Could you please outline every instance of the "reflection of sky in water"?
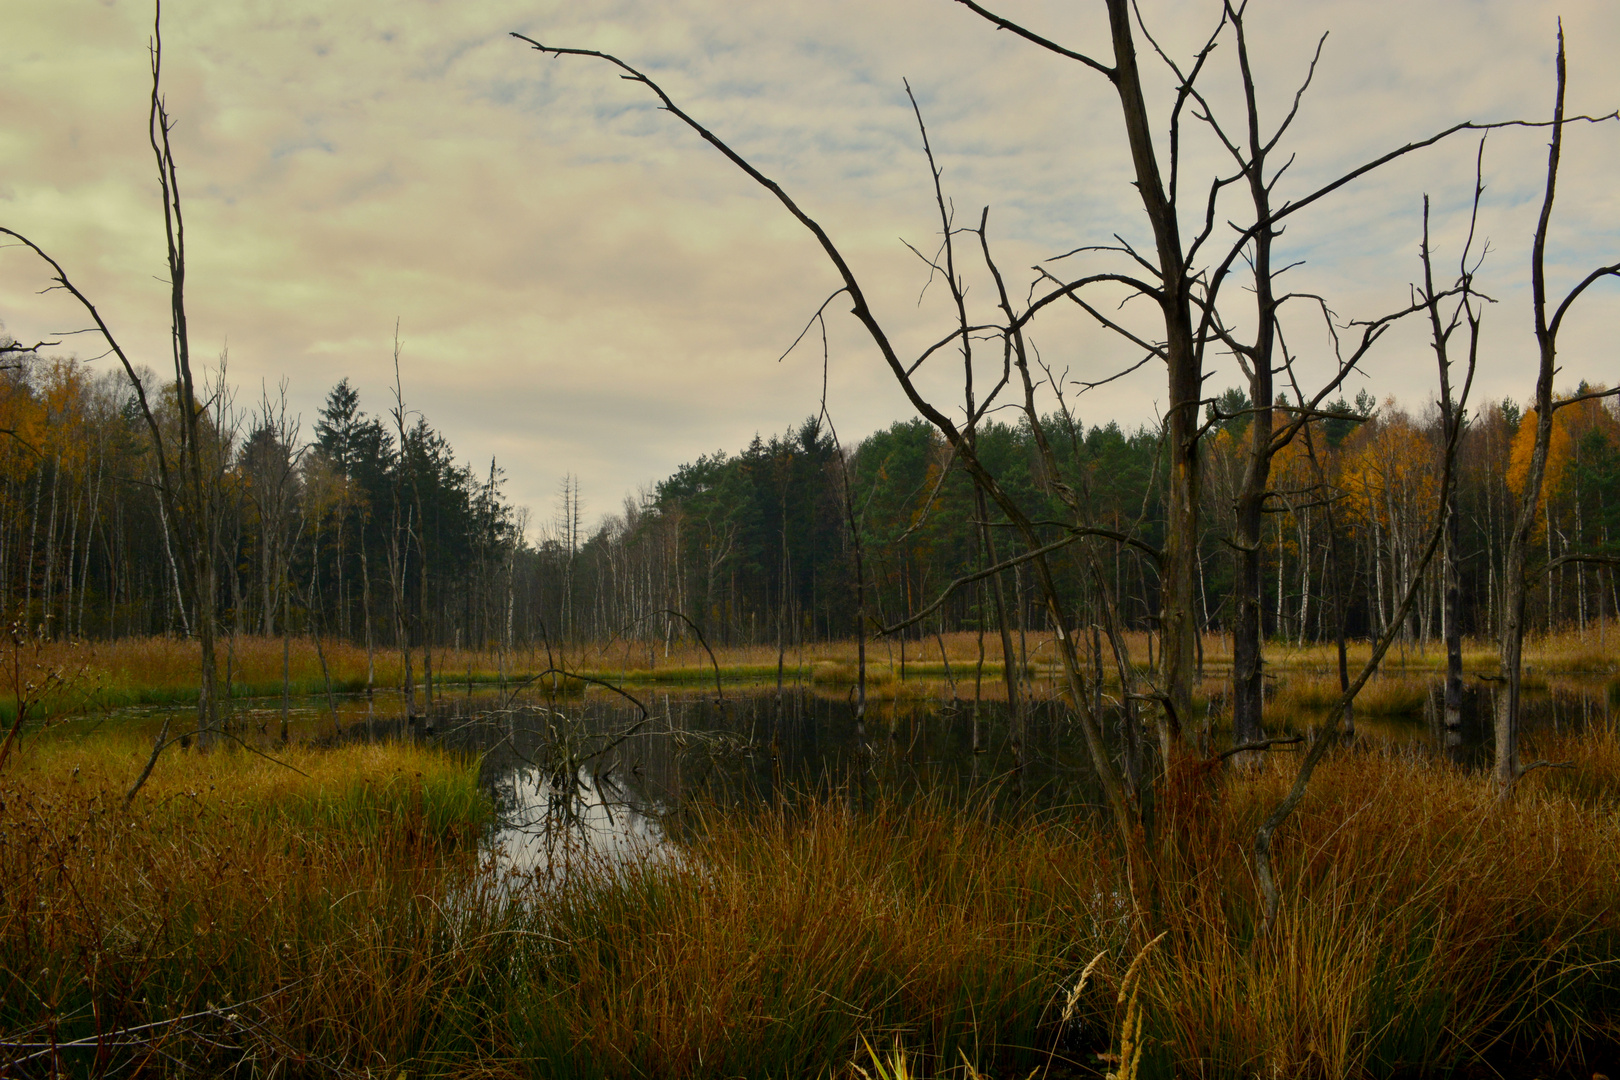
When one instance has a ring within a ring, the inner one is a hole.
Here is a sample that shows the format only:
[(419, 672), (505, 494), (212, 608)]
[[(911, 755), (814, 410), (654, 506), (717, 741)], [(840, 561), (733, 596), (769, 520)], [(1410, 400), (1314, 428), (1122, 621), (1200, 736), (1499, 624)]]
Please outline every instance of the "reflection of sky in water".
[(583, 872), (610, 872), (632, 863), (670, 858), (671, 852), (653, 809), (610, 773), (598, 775), (583, 767), (573, 776), (573, 783), (556, 783), (540, 768), (518, 765), (496, 779), (493, 786), (501, 818), (487, 845), (502, 875), (528, 878), (543, 887), (567, 875)]

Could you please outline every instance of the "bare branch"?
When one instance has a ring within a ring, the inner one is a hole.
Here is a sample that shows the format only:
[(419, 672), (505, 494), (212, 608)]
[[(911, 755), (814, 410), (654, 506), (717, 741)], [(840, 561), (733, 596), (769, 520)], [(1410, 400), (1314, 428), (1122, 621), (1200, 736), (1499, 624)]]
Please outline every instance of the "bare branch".
[(1168, 187), (1168, 200), (1171, 205), (1176, 205), (1179, 177), (1181, 117), (1186, 101), (1194, 95), (1194, 85), (1206, 62), (1215, 49), (1218, 38), (1228, 19), (1228, 10), (1223, 7), (1221, 18), (1204, 45), (1195, 55), (1192, 69), (1186, 75), (1161, 46), (1149, 29), (1136, 0), (1132, 0), (1132, 8), (1140, 31), (1160, 58), (1178, 79), (1177, 98), (1170, 115), (1170, 177)]
[(1161, 350), (1153, 350), (1134, 364), (1103, 379), (1089, 382), (1078, 380), (1072, 380), (1073, 385), (1078, 386), (1084, 392), (1110, 383), (1127, 376), (1133, 373), (1149, 361), (1155, 359), (1163, 359), (1163, 354)]
[(971, 0), (957, 0), (961, 4), (997, 26), (1057, 54), (1081, 63), (1104, 75), (1112, 81), (1117, 80), (1117, 70), (1107, 66), (1083, 54), (1070, 50), (1028, 30), (1006, 19), (987, 10)]
[(1164, 348), (1146, 341), (1133, 333), (1120, 324), (1108, 318), (1080, 297), (1077, 290), (1069, 290), (1055, 277), (1043, 268), (1038, 266), (1034, 268), (1043, 280), (1047, 280), (1060, 287), (1059, 292), (1069, 298), (1102, 325), (1149, 352), (1153, 356), (1163, 359), (1167, 356)]
[[(965, 411), (971, 428), (976, 421), (973, 399), (974, 381), (972, 342), (964, 289), (958, 276), (954, 259), (954, 239), (952, 213), (946, 202), (940, 181), (941, 171), (936, 163), (920, 107), (908, 81), (903, 80), (904, 89), (913, 108), (929, 169), (942, 229), (941, 242), (946, 264), (943, 269), (956, 311), (963, 363)], [(927, 357), (926, 353), (905, 372), (908, 376), (916, 371)]]
[(870, 308), (863, 290), (848, 263), (821, 225), (809, 216), (778, 184), (767, 177), (705, 126), (681, 109), (660, 86), (643, 73), (617, 57), (603, 51), (547, 46), (517, 31), (510, 35), (527, 43), (540, 52), (555, 56), (580, 56), (604, 61), (627, 73), (627, 80), (644, 84), (662, 103), (664, 108), (688, 126), (752, 179), (776, 197), (794, 218), (813, 234), (842, 279), (853, 303), (852, 313), (863, 325), (895, 375), (912, 406), (924, 417), (952, 438), (961, 437), (952, 421), (921, 396), (908, 376), (887, 334)]
[[(964, 332), (962, 328), (952, 330), (950, 334), (926, 348), (910, 366), (906, 368), (906, 375), (912, 375), (932, 355), (952, 342), (962, 338)], [(970, 334), (992, 332), (999, 332), (1002, 328), (995, 325), (986, 324), (966, 326), (966, 332)]]
[(920, 622), (937, 610), (960, 587), (987, 578), (1065, 547), (1082, 537), (1076, 534), (1023, 553), (985, 569), (958, 578), (948, 584), (930, 604), (919, 612), (897, 623), (876, 629), (878, 634), (885, 636), (898, 632)]
[(841, 294), (847, 291), (845, 287), (840, 287), (818, 306), (816, 311), (807, 322), (805, 326), (790, 345), (778, 359), (779, 363), (785, 359), (810, 331), (810, 330), (822, 316), (829, 304)]
[(937, 498), (950, 474), (952, 468), (956, 461), (957, 451), (953, 446), (951, 455), (941, 469), (939, 475), (914, 523), (893, 539), (893, 543), (897, 544), (907, 539), (926, 522)]
[(1454, 125), (1424, 139), (1415, 141), (1381, 155), (1298, 200), (1286, 203), (1273, 217), (1278, 220), (1306, 207), (1364, 175), (1414, 151), (1438, 144), (1453, 135), (1463, 131), (1478, 131), (1485, 132), (1510, 128), (1540, 128), (1577, 122), (1600, 123), (1620, 118), (1620, 110), (1596, 116), (1585, 115), (1565, 118), (1555, 122), (1514, 120), (1490, 122), (1465, 122)]
[(1280, 124), (1271, 139), (1265, 144), (1264, 149), (1267, 153), (1274, 149), (1296, 117), (1303, 97), (1313, 80), (1328, 35), (1325, 31), (1319, 39), (1305, 78), (1296, 92), (1289, 112)]
[(1007, 328), (1009, 332), (1017, 330), (1028, 324), (1036, 313), (1057, 300), (1073, 296), (1080, 290), (1090, 285), (1106, 282), (1127, 285), (1138, 292), (1161, 304), (1164, 296), (1161, 290), (1142, 281), (1127, 275), (1112, 273), (1101, 273), (1074, 280), (1032, 302), (1026, 309), (1023, 315), (1018, 318)]
[(39, 341), (31, 345), (26, 345), (13, 341), (0, 344), (0, 356), (12, 354), (27, 355), (36, 353), (43, 348), (60, 346), (60, 341)]
[(1606, 565), (1620, 567), (1620, 556), (1614, 556), (1599, 554), (1575, 553), (1561, 556), (1550, 561), (1540, 572), (1545, 575), (1564, 565), (1573, 564)]
[(1304, 736), (1297, 736), (1271, 738), (1242, 744), (1231, 748), (1216, 755), (1215, 760), (1225, 761), (1240, 754), (1255, 751), (1267, 750), (1277, 746), (1290, 745), (1295, 745), (1304, 741)]
[(119, 359), (134, 389), (156, 451), (156, 457), (164, 492), (169, 489), (167, 455), (164, 451), (163, 435), (146, 397), (144, 383), (94, 304), (68, 277), (60, 264), (30, 239), (14, 230), (0, 226), (0, 234), (9, 235), (31, 250), (51, 267), (54, 272), (53, 281), (79, 301), (96, 325), (95, 330), (101, 334), (111, 350)]
[(1588, 287), (1604, 277), (1620, 276), (1620, 263), (1615, 263), (1593, 270), (1571, 291), (1559, 305), (1549, 326), (1549, 333), (1555, 337), (1563, 319), (1572, 304)]

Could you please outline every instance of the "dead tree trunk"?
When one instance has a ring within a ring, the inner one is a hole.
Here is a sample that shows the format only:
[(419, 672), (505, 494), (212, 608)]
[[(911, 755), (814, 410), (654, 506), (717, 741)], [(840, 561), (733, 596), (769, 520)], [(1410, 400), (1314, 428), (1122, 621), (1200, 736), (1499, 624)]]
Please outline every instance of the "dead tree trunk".
[[(217, 433), (201, 422), (207, 407), (198, 400), (189, 354), (189, 333), (185, 302), (186, 261), (184, 219), (176, 165), (170, 138), (173, 127), (161, 90), (162, 49), (160, 4), (154, 4), (154, 27), (150, 45), (151, 92), (149, 101), (148, 136), (158, 172), (163, 203), (169, 291), (170, 338), (179, 418), (177, 436), (172, 446), (165, 437), (142, 378), (92, 302), (68, 277), (64, 269), (40, 247), (12, 229), (0, 228), (0, 233), (14, 237), (50, 265), (55, 283), (79, 301), (127, 375), (152, 440), (159, 476), (158, 493), (163, 515), (176, 531), (188, 597), (183, 597), (181, 607), (192, 606), (200, 655), (197, 712), (199, 743), (204, 749), (213, 745), (216, 726), (216, 615), (219, 484), (218, 470), (223, 464), (214, 450)], [(167, 742), (167, 722), (154, 741), (151, 758), (125, 797), (131, 800), (145, 782)]]
[[(1478, 348), (1480, 322), (1470, 303), (1469, 284), (1471, 275), (1466, 248), (1460, 268), (1460, 279), (1463, 284), (1463, 297), (1448, 319), (1442, 316), (1439, 295), (1435, 292), (1429, 238), (1429, 200), (1425, 196), (1422, 256), (1424, 275), (1422, 297), (1429, 317), (1432, 345), (1437, 357), (1443, 444), (1449, 447), (1458, 441), (1463, 420), (1451, 386), (1449, 344), (1452, 335), (1464, 319), (1469, 329), (1468, 352), (1469, 368), (1472, 372)], [(1461, 745), (1462, 663), (1461, 653), (1460, 550), (1456, 483), (1447, 488), (1441, 511), (1445, 532), (1442, 553), (1443, 622), (1447, 660), (1441, 719), (1447, 748), (1453, 751)], [(1475, 207), (1483, 189), (1476, 167)]]
[(1502, 685), (1498, 694), (1494, 728), (1495, 754), (1494, 776), (1499, 796), (1506, 799), (1520, 775), (1518, 739), (1525, 611), (1528, 592), (1527, 567), (1533, 528), (1544, 480), (1557, 405), (1553, 398), (1557, 336), (1562, 320), (1574, 301), (1592, 284), (1603, 277), (1620, 274), (1620, 263), (1598, 268), (1587, 275), (1548, 316), (1545, 258), (1565, 122), (1566, 62), (1562, 29), (1560, 22), (1556, 63), (1556, 90), (1544, 198), (1533, 243), (1531, 268), (1533, 313), (1538, 352), (1538, 373), (1535, 391), (1535, 435), (1532, 455), (1519, 497), (1519, 507), (1509, 539), (1504, 567), (1502, 625), (1500, 648)]
[[(957, 327), (918, 356), (902, 359), (843, 254), (824, 229), (777, 184), (681, 108), (658, 84), (621, 59), (597, 50), (546, 46), (519, 33), (514, 35), (547, 55), (589, 57), (613, 65), (627, 80), (648, 88), (670, 115), (678, 118), (776, 199), (816, 240), (842, 282), (817, 315), (842, 294), (914, 409), (941, 433), (973, 483), (1006, 519), (1024, 553), (953, 583), (952, 589), (1028, 561), (1054, 636), (1067, 694), (1120, 835), (1132, 876), (1132, 899), (1141, 915), (1152, 910), (1153, 869), (1147, 819), (1104, 739), (1048, 555), (1081, 537), (1106, 535), (1150, 553), (1160, 564), (1162, 640), (1158, 686), (1149, 698), (1162, 706), (1161, 737), (1172, 754), (1178, 750), (1190, 711), (1197, 652), (1194, 596), (1199, 576), (1200, 424), (1204, 346), (1212, 340), (1226, 346), (1230, 335), (1215, 311), (1215, 291), (1263, 234), (1280, 227), (1283, 218), (1325, 197), (1375, 168), (1472, 125), (1462, 125), (1392, 151), (1297, 199), (1243, 231), (1214, 270), (1193, 267), (1194, 257), (1215, 230), (1217, 195), (1230, 180), (1215, 181), (1202, 230), (1189, 244), (1181, 236), (1176, 201), (1177, 127), (1196, 78), (1216, 43), (1212, 34), (1190, 74), (1182, 76), (1171, 119), (1169, 185), (1161, 172), (1135, 52), (1129, 0), (1106, 0), (1114, 58), (1112, 66), (1062, 47), (993, 15), (969, 0), (959, 1), (996, 25), (1106, 76), (1119, 94), (1138, 192), (1154, 238), (1155, 258), (1140, 255), (1123, 242), (1112, 250), (1128, 259), (1128, 272), (1102, 272), (1066, 281), (1040, 270), (1052, 288), (1015, 305), (990, 252), (986, 209), (975, 229), (955, 228), (923, 130), (943, 231), (940, 255), (923, 260), (950, 283), (957, 309)], [(1067, 486), (1047, 438), (1025, 330), (1038, 313), (1061, 301), (1072, 301), (1107, 328), (1166, 365), (1169, 392), (1165, 424), (1167, 469), (1166, 548), (1157, 552), (1131, 536), (1087, 526), (1083, 503)], [(1075, 524), (1047, 522), (1044, 504), (1023, 506), (975, 453), (973, 432), (1008, 386), (1024, 391), (1020, 407), (1041, 455), (1047, 487), (1075, 513)], [(954, 266), (953, 241), (961, 233), (976, 237), (999, 311), (987, 325), (971, 322)], [(913, 375), (936, 353), (959, 343), (968, 393), (965, 415), (926, 399)], [(1081, 296), (1099, 285), (1123, 287), (1154, 302), (1161, 328), (1136, 335)], [(999, 342), (1001, 364), (977, 377), (995, 386), (976, 401), (972, 341)], [(1331, 392), (1393, 319), (1377, 322), (1322, 393)], [(885, 632), (897, 632), (934, 612), (935, 603)], [(1291, 439), (1310, 414), (1302, 408), (1286, 437)], [(1218, 34), (1233, 10), (1225, 5)]]

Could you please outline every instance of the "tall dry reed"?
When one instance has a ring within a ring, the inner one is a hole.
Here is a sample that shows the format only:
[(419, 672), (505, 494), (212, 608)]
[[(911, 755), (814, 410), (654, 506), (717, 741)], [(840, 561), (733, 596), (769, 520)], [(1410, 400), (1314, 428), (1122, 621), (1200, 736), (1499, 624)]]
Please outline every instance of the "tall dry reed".
[(1620, 751), (1604, 732), (1560, 737), (1584, 772), (1537, 771), (1503, 807), (1482, 779), (1412, 755), (1353, 749), (1328, 760), (1274, 850), (1285, 902), (1273, 932), (1263, 936), (1247, 855), (1255, 824), (1292, 777), (1283, 759), (1254, 774), (1191, 770), (1159, 803), (1161, 881), (1145, 922), (1135, 922), (1111, 833), (1084, 811), (1017, 814), (943, 795), (898, 802), (860, 791), (773, 807), (694, 810), (676, 824), (676, 856), (555, 881), (505, 878), (469, 841), (475, 813), (432, 814), (458, 765), (406, 747), (348, 759), (295, 758), (306, 779), (256, 759), (176, 757), (128, 812), (115, 797), (119, 755), (32, 747), (0, 777), (0, 1036), (39, 1073), (54, 1055), (65, 1071), (94, 1074), (100, 1066), (252, 1074), (640, 1077), (853, 1076), (857, 1065), (911, 1075), (1026, 1076), (1039, 1069), (1208, 1077), (1429, 1075), (1484, 1061), (1605, 1069), (1616, 1047), (1620, 937), (1614, 882), (1620, 879)]
[[(486, 912), (474, 845), (490, 811), (467, 766), (435, 753), (399, 746), (283, 751), (278, 765), (248, 754), (168, 755), (132, 807), (121, 796), (140, 759), (134, 740), (103, 739), (44, 742), (25, 751), (0, 777), (0, 1035), (18, 1076), (63, 1072), (93, 1075), (136, 1068), (263, 1071), (280, 1062), (317, 1073), (378, 1054), (398, 1060), (420, 1053), (430, 1032), (441, 1032), (446, 988), (468, 974), (469, 962), (446, 942), (475, 943)], [(454, 896), (473, 897), (455, 909), (446, 905)]]

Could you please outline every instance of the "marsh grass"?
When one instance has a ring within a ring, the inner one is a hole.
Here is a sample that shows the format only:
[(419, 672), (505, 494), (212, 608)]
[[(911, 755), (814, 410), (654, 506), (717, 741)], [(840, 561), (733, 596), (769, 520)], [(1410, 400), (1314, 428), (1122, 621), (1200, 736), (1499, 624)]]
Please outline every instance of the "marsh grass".
[[(1356, 697), (1355, 710), (1358, 716), (1379, 717), (1416, 715), (1421, 713), (1434, 685), (1433, 677), (1405, 674), (1387, 674), (1371, 679)], [(1329, 708), (1339, 700), (1340, 688), (1337, 676), (1305, 673), (1290, 673), (1282, 678), (1267, 705), (1283, 715), (1304, 711), (1318, 712)]]
[[(141, 804), (156, 807), (192, 805), (197, 813), (215, 816), (232, 827), (244, 821), (368, 838), (385, 832), (388, 819), (418, 818), (420, 827), (441, 838), (474, 839), (492, 813), (488, 797), (478, 788), (475, 763), (401, 743), (355, 744), (323, 749), (297, 743), (256, 752), (229, 746), (218, 753), (201, 754), (174, 747), (160, 759), (141, 797)], [(34, 792), (65, 800), (90, 799), (100, 805), (125, 791), (150, 752), (150, 742), (133, 733), (113, 731), (86, 736), (37, 740), (2, 777)]]
[[(1271, 936), (1256, 938), (1254, 905), (1246, 899), (1183, 893), (1170, 903), (1170, 960), (1156, 967), (1164, 1038), (1181, 1062), (1197, 1061), (1221, 1075), (1378, 1076), (1437, 1073), (1502, 1050), (1554, 1057), (1615, 1038), (1606, 1016), (1620, 999), (1620, 930), (1613, 901), (1620, 829), (1612, 816), (1595, 815), (1535, 777), (1504, 807), (1478, 778), (1402, 755), (1364, 751), (1344, 756), (1319, 777), (1291, 835), (1284, 909)], [(1275, 768), (1232, 801), (1231, 814), (1206, 819), (1223, 831), (1248, 817), (1238, 803), (1263, 804), (1279, 794), (1288, 770)], [(1205, 872), (1228, 888), (1247, 877), (1240, 846), (1217, 834), (1204, 839), (1227, 856)], [(1620, 788), (1608, 762), (1595, 762), (1591, 784), (1611, 793)]]
[[(1609, 627), (1602, 631), (1594, 625), (1583, 633), (1571, 630), (1526, 635), (1524, 653), (1527, 669), (1551, 673), (1584, 674), (1620, 674), (1620, 627)], [(1326, 673), (1338, 670), (1336, 647), (1331, 641), (1299, 646), (1289, 642), (1271, 641), (1266, 648), (1268, 669), (1275, 671), (1305, 670)], [(1383, 662), (1383, 670), (1444, 674), (1446, 659), (1444, 642), (1437, 639), (1425, 643), (1399, 644), (1390, 650)], [(1465, 672), (1495, 674), (1501, 658), (1494, 639), (1464, 639), (1462, 657)], [(1230, 662), (1230, 640), (1206, 636), (1206, 662)], [(1347, 655), (1352, 669), (1364, 664), (1370, 655), (1370, 643), (1363, 641), (1348, 642)]]
[[(1620, 749), (1613, 731), (1543, 736), (1534, 752), (1579, 761), (1579, 771), (1537, 770), (1503, 806), (1483, 779), (1416, 756), (1362, 747), (1331, 756), (1275, 847), (1284, 903), (1272, 933), (1263, 936), (1247, 856), (1255, 825), (1292, 779), (1292, 761), (1279, 758), (1253, 774), (1193, 768), (1163, 795), (1158, 855), (1162, 882), (1149, 924), (1133, 924), (1112, 832), (1084, 811), (1018, 812), (942, 793), (901, 802), (851, 792), (751, 808), (693, 807), (668, 824), (682, 855), (552, 883), (502, 876), (470, 841), (488, 815), (466, 763), (409, 745), (286, 750), (298, 773), (242, 752), (167, 756), (132, 808), (119, 797), (141, 749), (134, 739), (36, 740), (0, 776), (0, 1036), (15, 1043), (92, 1042), (55, 1053), (63, 1071), (89, 1075), (106, 1068), (268, 1075), (679, 1077), (896, 1075), (1027, 1076), (1037, 1069), (1130, 1072), (1142, 1077), (1375, 1077), (1437, 1074), (1481, 1062), (1534, 1059), (1552, 1070), (1613, 1060), (1619, 1007)], [(140, 1045), (117, 1033), (147, 1023)]]
[[(777, 677), (777, 650), (766, 645), (717, 647), (713, 659), (697, 642), (652, 643), (619, 639), (546, 648), (532, 646), (504, 653), (489, 649), (435, 649), (436, 677), (445, 684), (517, 684), (553, 666), (575, 673), (636, 684), (698, 687), (712, 683), (717, 662), (723, 683), (769, 683)], [(76, 678), (41, 704), (40, 715), (127, 706), (179, 704), (196, 699), (196, 644), (177, 638), (151, 637), (42, 646), (42, 662), (72, 668)], [(918, 681), (971, 685), (979, 662), (978, 636), (970, 631), (907, 641), (903, 680), (898, 643), (880, 639), (868, 644), (868, 685)], [(1539, 687), (1558, 674), (1620, 675), (1620, 629), (1611, 635), (1566, 633), (1530, 637), (1526, 643), (1526, 686)], [(336, 640), (323, 640), (328, 672), (323, 674), (313, 638), (293, 638), (289, 648), (289, 690), (300, 697), (332, 691), (353, 694), (368, 686), (365, 649)], [(1283, 700), (1316, 709), (1328, 704), (1337, 659), (1333, 645), (1267, 644), (1267, 669), (1281, 677)], [(231, 692), (236, 698), (278, 696), (282, 688), (282, 639), (242, 635), (231, 645)], [(851, 640), (791, 646), (783, 656), (786, 681), (845, 687), (856, 680), (856, 643)], [(1417, 679), (1444, 671), (1444, 650), (1440, 642), (1391, 651), (1383, 670)], [(1037, 692), (1056, 679), (1050, 634), (1026, 635), (1027, 674)], [(1375, 685), (1357, 705), (1369, 714), (1410, 712), (1412, 692), (1384, 679), (1391, 700), (1380, 704)], [(1230, 639), (1216, 633), (1204, 637), (1204, 665), (1211, 678), (1219, 678), (1231, 659)], [(381, 690), (400, 686), (402, 669), (397, 651), (377, 649), (373, 685)], [(1465, 642), (1464, 666), (1471, 673), (1494, 673), (1498, 662), (1493, 642)], [(992, 692), (1003, 671), (999, 635), (985, 635), (982, 683)], [(1150, 648), (1144, 632), (1123, 635), (1134, 665), (1145, 671)], [(1356, 641), (1348, 647), (1351, 665), (1364, 663), (1370, 646)], [(14, 714), (14, 705), (0, 692), (0, 722)], [(573, 680), (559, 678), (559, 689), (572, 693), (582, 688)], [(1118, 683), (1110, 662), (1104, 680)], [(226, 662), (222, 643), (221, 676)]]
[[(121, 795), (140, 763), (140, 743), (113, 735), (89, 740), (42, 740), (27, 748), (0, 777), (0, 1026), (20, 1075), (56, 1070), (91, 1075), (140, 1065), (165, 1071), (299, 1063), (306, 1073), (374, 1053), (400, 1058), (422, 1052), (429, 1010), (444, 1006), (444, 990), (470, 969), (456, 957), (475, 945), (492, 905), (482, 900), (475, 845), (491, 811), (467, 762), (406, 745), (278, 750), (284, 766), (247, 753), (167, 754), (132, 806)], [(431, 1025), (442, 1039), (449, 1019)]]
[(1521, 757), (1526, 761), (1542, 760), (1565, 766), (1540, 770), (1524, 782), (1537, 784), (1548, 790), (1568, 798), (1596, 813), (1620, 814), (1620, 785), (1613, 779), (1620, 776), (1620, 729), (1594, 725), (1583, 731), (1541, 729), (1526, 733)]
[[(551, 927), (560, 939), (543, 978), (552, 995), (530, 997), (513, 1036), (550, 1071), (606, 1076), (821, 1075), (859, 1066), (876, 1075), (961, 1075), (966, 1060), (990, 1075), (1027, 1075), (1032, 1068), (1121, 1066), (1145, 1076), (1422, 1076), (1512, 1054), (1569, 1066), (1587, 1052), (1613, 1052), (1616, 1029), (1606, 1018), (1620, 1001), (1620, 931), (1613, 900), (1620, 826), (1534, 778), (1505, 809), (1479, 779), (1401, 755), (1352, 751), (1330, 763), (1285, 841), (1287, 903), (1272, 934), (1263, 936), (1245, 854), (1254, 824), (1291, 778), (1283, 766), (1225, 788), (1210, 776), (1190, 781), (1173, 806), (1177, 827), (1160, 854), (1166, 871), (1158, 918), (1164, 935), (1151, 960), (1130, 972), (1145, 943), (1125, 917), (1123, 872), (1102, 832), (1067, 816), (1006, 820), (940, 799), (853, 813), (845, 802), (699, 819), (687, 839), (688, 860), (568, 894)], [(1619, 775), (1595, 756), (1594, 784), (1613, 795)], [(1092, 971), (1071, 1001), (1069, 989), (1084, 966)]]

